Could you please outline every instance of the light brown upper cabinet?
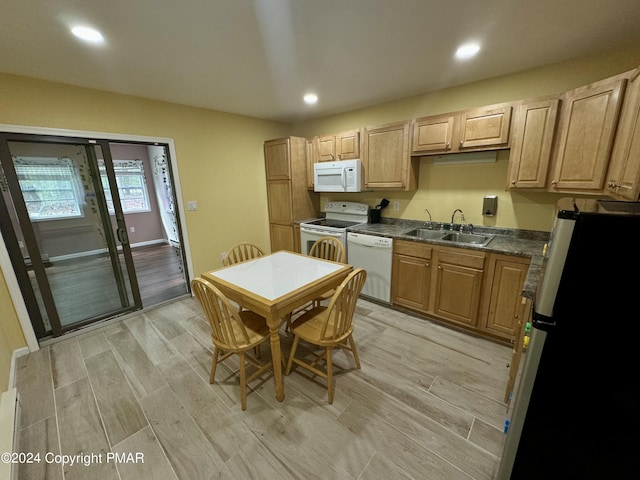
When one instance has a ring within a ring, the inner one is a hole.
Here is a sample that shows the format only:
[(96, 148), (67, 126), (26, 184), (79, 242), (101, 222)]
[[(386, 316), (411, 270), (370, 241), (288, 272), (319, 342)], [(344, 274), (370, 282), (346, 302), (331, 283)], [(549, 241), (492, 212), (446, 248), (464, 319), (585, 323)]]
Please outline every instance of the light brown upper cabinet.
[(364, 129), (362, 145), (362, 157), (364, 173), (364, 189), (373, 190), (379, 189), (412, 190), (417, 189), (418, 171), (418, 159), (412, 159), (410, 155), (410, 121), (376, 127), (368, 127)]
[(591, 193), (602, 192), (609, 162), (625, 87), (627, 74), (622, 74), (617, 76), (569, 91), (563, 95), (558, 127), (557, 139), (551, 166), (549, 190), (553, 192)]
[(318, 162), (317, 157), (318, 152), (315, 143), (318, 137), (314, 137), (307, 140), (307, 190), (314, 190), (314, 163)]
[(512, 104), (499, 104), (464, 111), (420, 118), (413, 123), (412, 150), (412, 155), (424, 155), (498, 149), (509, 147), (509, 137), (512, 108)]
[(513, 124), (507, 188), (545, 188), (548, 170), (551, 155), (558, 111), (560, 102), (558, 97), (549, 97), (539, 99), (525, 100), (515, 108)]
[(264, 143), (264, 149), (271, 248), (272, 252), (283, 250), (298, 251), (299, 245), (293, 221), (306, 219), (317, 216), (319, 209), (319, 194), (307, 190), (307, 139), (298, 137), (288, 137), (280, 139), (269, 140)]
[(350, 130), (334, 134), (317, 137), (317, 144), (316, 151), (317, 161), (321, 162), (328, 161), (337, 161), (360, 158), (360, 130)]
[(637, 200), (640, 193), (640, 67), (633, 72), (628, 84), (612, 154), (605, 190), (614, 197), (625, 200)]

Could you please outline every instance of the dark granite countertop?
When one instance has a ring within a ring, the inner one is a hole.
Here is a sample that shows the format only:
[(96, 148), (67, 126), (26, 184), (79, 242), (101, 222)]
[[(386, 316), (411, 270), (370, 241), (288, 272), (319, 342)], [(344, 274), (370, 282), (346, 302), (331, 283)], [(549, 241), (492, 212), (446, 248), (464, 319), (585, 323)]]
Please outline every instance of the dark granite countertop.
[(485, 246), (469, 244), (464, 244), (441, 240), (424, 239), (408, 235), (406, 233), (417, 228), (425, 228), (425, 222), (419, 221), (396, 219), (383, 219), (382, 223), (373, 224), (369, 223), (354, 226), (346, 229), (351, 232), (367, 234), (399, 239), (467, 249), (474, 249), (492, 253), (528, 257), (531, 261), (529, 269), (522, 293), (524, 297), (534, 299), (536, 287), (542, 264), (542, 254), (543, 248), (549, 237), (549, 232), (474, 226), (473, 232), (494, 235), (493, 239)]

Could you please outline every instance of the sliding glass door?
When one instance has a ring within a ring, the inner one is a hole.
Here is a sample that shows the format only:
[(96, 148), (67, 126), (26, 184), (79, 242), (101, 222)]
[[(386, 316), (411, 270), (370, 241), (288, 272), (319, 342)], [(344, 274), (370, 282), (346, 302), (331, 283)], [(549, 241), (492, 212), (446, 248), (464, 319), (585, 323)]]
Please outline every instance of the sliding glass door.
[(91, 322), (142, 308), (119, 192), (109, 146), (106, 141), (19, 134), (0, 134), (0, 149), (2, 198), (0, 202), (0, 225), (37, 337), (57, 336)]

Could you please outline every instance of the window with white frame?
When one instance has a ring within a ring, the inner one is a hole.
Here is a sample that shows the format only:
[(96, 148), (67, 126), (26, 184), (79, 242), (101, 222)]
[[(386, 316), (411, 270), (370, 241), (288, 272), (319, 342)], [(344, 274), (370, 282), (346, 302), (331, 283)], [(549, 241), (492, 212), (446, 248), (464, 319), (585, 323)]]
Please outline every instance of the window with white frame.
[(14, 157), (14, 166), (29, 216), (32, 221), (48, 220), (83, 217), (83, 213), (80, 203), (82, 196), (82, 190), (77, 172), (70, 158), (60, 158)]
[[(114, 169), (116, 178), (121, 205), (124, 213), (149, 212), (150, 208), (148, 192), (142, 160), (113, 160)], [(114, 213), (113, 201), (103, 160), (99, 160), (99, 166), (102, 184), (104, 189), (108, 207), (110, 214)]]

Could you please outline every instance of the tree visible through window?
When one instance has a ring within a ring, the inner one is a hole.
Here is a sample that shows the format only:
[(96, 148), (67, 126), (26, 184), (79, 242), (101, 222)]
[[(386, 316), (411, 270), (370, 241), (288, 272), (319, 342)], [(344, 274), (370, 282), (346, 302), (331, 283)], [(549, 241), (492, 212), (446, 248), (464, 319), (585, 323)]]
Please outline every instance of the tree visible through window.
[[(114, 160), (113, 162), (121, 205), (124, 213), (130, 213), (150, 211), (147, 187), (144, 172), (142, 160)], [(110, 213), (114, 213), (113, 201), (103, 160), (99, 160), (99, 166), (102, 184), (104, 189), (108, 207)]]
[(81, 217), (83, 214), (79, 204), (78, 178), (70, 159), (28, 158), (14, 159), (15, 169), (30, 219), (35, 221), (39, 220)]

